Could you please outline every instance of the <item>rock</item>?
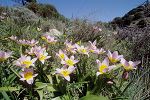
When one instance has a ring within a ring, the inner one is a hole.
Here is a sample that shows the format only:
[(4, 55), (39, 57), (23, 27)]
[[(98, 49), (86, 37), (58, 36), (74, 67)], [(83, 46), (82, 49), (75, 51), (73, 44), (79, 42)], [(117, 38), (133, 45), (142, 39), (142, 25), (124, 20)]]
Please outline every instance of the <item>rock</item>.
[(56, 29), (50, 29), (49, 32), (47, 32), (45, 33), (51, 36), (56, 36), (58, 37), (64, 34)]

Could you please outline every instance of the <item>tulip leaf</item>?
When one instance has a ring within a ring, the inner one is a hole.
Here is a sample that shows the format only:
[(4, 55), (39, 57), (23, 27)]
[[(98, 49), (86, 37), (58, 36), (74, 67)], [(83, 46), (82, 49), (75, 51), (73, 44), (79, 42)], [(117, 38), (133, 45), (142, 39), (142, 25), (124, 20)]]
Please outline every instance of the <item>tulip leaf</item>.
[(63, 100), (59, 97), (54, 97), (56, 98), (50, 99), (53, 100)]
[(51, 75), (47, 75), (47, 77), (52, 85), (53, 82), (52, 77)]
[(119, 64), (115, 65), (116, 67), (112, 69), (115, 70), (116, 70), (120, 68), (121, 66), (122, 68), (122, 64)]
[(43, 100), (43, 90), (37, 90), (38, 94), (39, 94), (40, 100)]
[(19, 88), (13, 87), (0, 87), (0, 91), (7, 91), (5, 92), (10, 91), (15, 91), (19, 90)]
[(86, 96), (85, 96), (79, 99), (80, 100), (109, 100), (107, 97), (94, 95), (88, 95)]
[(36, 84), (35, 84), (37, 88), (34, 89), (40, 90), (38, 89), (42, 89), (48, 86), (46, 85), (48, 84), (40, 82), (36, 82)]
[(11, 71), (15, 74), (20, 78), (22, 77), (11, 67), (10, 66)]
[(1, 92), (5, 100), (11, 100), (5, 91), (3, 91)]
[(50, 91), (52, 92), (56, 91), (55, 87), (51, 84), (48, 84), (47, 88), (49, 92)]
[(57, 90), (55, 88), (54, 86), (55, 85), (53, 85), (49, 83), (36, 82), (36, 84), (35, 84), (37, 88), (34, 88), (38, 90), (45, 88), (47, 88), (47, 90), (52, 92)]

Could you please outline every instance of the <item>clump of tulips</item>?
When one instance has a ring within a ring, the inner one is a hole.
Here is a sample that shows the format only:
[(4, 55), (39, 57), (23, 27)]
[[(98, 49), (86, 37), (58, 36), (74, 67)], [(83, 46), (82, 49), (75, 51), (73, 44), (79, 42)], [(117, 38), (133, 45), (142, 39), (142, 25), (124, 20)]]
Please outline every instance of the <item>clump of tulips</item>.
[[(58, 43), (61, 42), (54, 37), (53, 37), (47, 34), (40, 36), (47, 46), (39, 46), (40, 42), (33, 39), (31, 41), (29, 40), (24, 40), (26, 39), (21, 40), (14, 36), (9, 37), (11, 40), (23, 46), (27, 46), (25, 52), (22, 53), (20, 57), (14, 60), (13, 65), (17, 66), (21, 70), (18, 72), (20, 75), (20, 79), (21, 81), (25, 81), (29, 84), (31, 85), (40, 80), (36, 79), (38, 80), (35, 81), (36, 76), (38, 78), (40, 71), (36, 71), (42, 68), (39, 67), (45, 66), (47, 64), (52, 63), (56, 61), (58, 61), (58, 66), (52, 67), (54, 66), (49, 66), (54, 68), (54, 72), (50, 75), (57, 76), (67, 82), (73, 83), (78, 81), (80, 80), (73, 80), (74, 77), (79, 76), (81, 76), (77, 74), (83, 74), (81, 73), (80, 73), (80, 69), (86, 68), (86, 66), (82, 66), (82, 61), (86, 61), (82, 59), (84, 59), (88, 60), (89, 59), (93, 56), (96, 58), (91, 61), (95, 63), (90, 67), (93, 69), (94, 67), (95, 71), (95, 76), (97, 77), (102, 76), (111, 79), (111, 81), (107, 81), (107, 83), (113, 84), (114, 83), (113, 78), (114, 78), (113, 74), (118, 70), (116, 69), (121, 69), (123, 73), (122, 74), (123, 78), (128, 79), (128, 73), (133, 70), (137, 69), (137, 65), (141, 62), (139, 61), (134, 62), (132, 61), (127, 61), (123, 56), (118, 54), (118, 51), (110, 52), (112, 51), (108, 50), (107, 51), (102, 48), (98, 48), (96, 45), (96, 41), (93, 42), (89, 41), (88, 45), (82, 45), (82, 43), (74, 43), (71, 41), (66, 40), (63, 45), (63, 47), (58, 50), (54, 51), (50, 51), (51, 45), (53, 45)], [(0, 51), (0, 62), (5, 61), (10, 57), (12, 56), (12, 52), (8, 52)], [(91, 71), (92, 72), (93, 70), (88, 70), (89, 72)], [(55, 60), (50, 60), (52, 58)]]

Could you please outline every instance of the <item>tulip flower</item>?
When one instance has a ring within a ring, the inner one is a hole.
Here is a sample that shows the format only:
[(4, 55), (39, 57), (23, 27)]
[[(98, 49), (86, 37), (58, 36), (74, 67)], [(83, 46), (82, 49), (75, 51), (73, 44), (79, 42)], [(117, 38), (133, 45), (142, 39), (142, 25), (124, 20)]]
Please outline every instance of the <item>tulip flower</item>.
[(18, 40), (17, 43), (23, 45), (31, 46), (35, 46), (37, 43), (38, 45), (38, 41), (37, 41), (33, 39), (31, 40), (32, 41), (28, 40), (22, 39), (24, 40)]
[(89, 53), (88, 48), (83, 46), (84, 45), (80, 46), (77, 44), (75, 44), (76, 47), (78, 52), (82, 54), (85, 54), (89, 56)]
[(123, 58), (122, 57), (121, 61), (120, 61), (125, 70), (128, 71), (129, 71), (137, 68), (136, 67), (139, 63), (140, 65), (140, 61), (132, 62), (134, 61), (128, 61), (130, 62), (127, 61)]
[(19, 74), (23, 77), (19, 80), (25, 81), (24, 80), (29, 84), (33, 84), (34, 80), (33, 78), (37, 76), (39, 74), (34, 74), (33, 71), (33, 69), (23, 69), (25, 70), (21, 73)]
[(26, 55), (21, 55), (21, 57), (14, 62), (15, 65), (21, 67), (25, 68), (29, 68), (30, 66), (34, 66), (34, 64), (37, 59), (38, 58), (35, 58), (31, 59), (31, 57)]
[(97, 54), (102, 54), (106, 52), (103, 48), (99, 49), (97, 49), (93, 52)]
[(66, 57), (66, 54), (61, 50), (58, 51), (60, 52), (55, 54), (62, 60)]
[(31, 41), (27, 40), (27, 45), (32, 46), (34, 46), (39, 43), (39, 42), (33, 39)]
[(102, 61), (104, 62), (99, 62), (101, 61), (97, 60), (96, 61), (98, 65), (98, 69), (97, 76), (101, 74), (104, 74), (112, 70), (115, 66), (116, 65), (109, 66), (109, 62), (108, 58), (106, 58)]
[(9, 58), (12, 54), (12, 52), (5, 52), (0, 50), (0, 61), (3, 61)]
[(45, 34), (40, 37), (48, 43), (53, 44), (57, 42), (58, 41), (54, 39), (56, 38), (47, 34)]
[(117, 62), (122, 58), (123, 58), (123, 55), (118, 55), (118, 52), (116, 51), (115, 50), (112, 54), (108, 49), (108, 54), (107, 54), (109, 59), (112, 63), (116, 63)]
[(72, 41), (69, 42), (67, 39), (64, 44), (66, 45), (66, 50), (74, 54), (75, 52), (76, 54), (76, 49), (75, 45), (72, 44)]
[(40, 47), (42, 46), (36, 46), (32, 47), (30, 50), (26, 50), (26, 53), (30, 55), (35, 55), (39, 53), (39, 52), (43, 52), (47, 49), (45, 48)]
[(96, 49), (97, 51), (96, 43), (96, 39), (93, 43), (90, 41), (89, 40), (90, 46), (89, 47), (89, 51), (93, 53), (93, 51), (94, 53)]
[(103, 48), (99, 49), (96, 47), (96, 39), (93, 43), (90, 41), (89, 40), (90, 46), (88, 48), (91, 53), (102, 54), (106, 52)]
[(47, 40), (47, 37), (50, 35), (46, 34), (44, 34), (40, 37), (44, 40)]
[(80, 61), (76, 60), (74, 60), (74, 56), (71, 56), (69, 59), (67, 56), (64, 58), (65, 59), (61, 61), (61, 64), (68, 65), (69, 67), (73, 67), (74, 65), (75, 64)]
[(12, 35), (13, 36), (9, 37), (10, 40), (17, 41), (17, 37)]
[(40, 51), (36, 53), (37, 58), (42, 62), (43, 65), (45, 61), (45, 60), (50, 58), (52, 56), (48, 56), (48, 53), (45, 51), (47, 50), (43, 51)]
[(65, 67), (60, 68), (62, 69), (57, 68), (55, 73), (58, 74), (63, 77), (68, 81), (70, 81), (70, 76), (69, 75), (77, 68), (75, 67), (67, 67), (69, 68)]
[(27, 45), (27, 41), (24, 39), (22, 40), (18, 40), (17, 43), (23, 45)]

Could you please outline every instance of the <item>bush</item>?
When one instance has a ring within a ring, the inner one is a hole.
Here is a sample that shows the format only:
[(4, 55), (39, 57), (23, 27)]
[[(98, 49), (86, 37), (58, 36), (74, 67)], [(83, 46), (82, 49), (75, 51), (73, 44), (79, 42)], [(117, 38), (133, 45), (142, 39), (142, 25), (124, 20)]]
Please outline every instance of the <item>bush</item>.
[(5, 7), (1, 7), (0, 5), (0, 15), (2, 15), (2, 13), (7, 9)]
[(69, 33), (67, 34), (69, 34), (69, 38), (73, 38), (71, 39), (76, 42), (79, 41), (83, 41), (85, 42), (90, 41), (94, 41), (96, 39), (98, 42), (99, 40), (99, 45), (101, 45), (102, 47), (103, 43), (107, 37), (107, 36), (111, 34), (112, 29), (110, 25), (105, 23), (100, 22), (92, 24), (93, 23), (88, 22), (88, 20), (83, 20), (75, 19), (77, 20), (73, 20), (70, 24), (72, 26), (67, 28), (69, 29), (67, 29)]
[(12, 7), (8, 8), (7, 12), (10, 19), (11, 17), (12, 21), (13, 19), (15, 23), (21, 25), (30, 24), (40, 21), (38, 20), (42, 19), (33, 12), (27, 8), (23, 7)]
[(35, 13), (39, 15), (40, 16), (44, 17), (45, 18), (50, 18), (55, 17), (53, 18), (58, 18), (60, 15), (54, 6), (49, 4), (41, 4), (33, 3), (29, 3), (28, 5), (27, 3), (27, 8), (31, 10)]

